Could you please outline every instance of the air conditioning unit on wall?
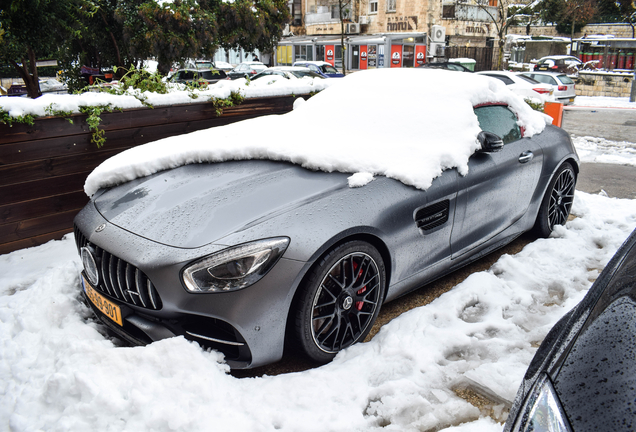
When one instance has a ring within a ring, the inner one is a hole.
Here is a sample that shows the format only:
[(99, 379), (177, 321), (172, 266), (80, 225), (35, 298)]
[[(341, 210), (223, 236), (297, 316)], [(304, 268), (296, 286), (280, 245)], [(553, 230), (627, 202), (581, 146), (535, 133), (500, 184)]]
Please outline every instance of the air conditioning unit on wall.
[(361, 25), (369, 24), (369, 16), (359, 16), (359, 18), (358, 20)]
[(347, 23), (346, 26), (346, 33), (349, 34), (356, 34), (360, 33), (360, 24), (356, 23)]
[(434, 42), (445, 42), (445, 27), (437, 25), (433, 25), (432, 27), (432, 31), (431, 40)]

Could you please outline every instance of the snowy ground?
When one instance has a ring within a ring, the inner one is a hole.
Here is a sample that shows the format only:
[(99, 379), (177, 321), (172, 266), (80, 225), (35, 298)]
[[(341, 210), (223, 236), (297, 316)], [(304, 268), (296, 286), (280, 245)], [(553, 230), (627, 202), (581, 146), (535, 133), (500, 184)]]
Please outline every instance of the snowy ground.
[[(376, 430), (417, 431), (438, 428), (455, 432), (500, 431), (507, 401), (512, 401), (525, 370), (538, 345), (552, 325), (582, 298), (607, 262), (636, 225), (636, 200), (621, 200), (577, 192), (573, 208), (574, 219), (555, 230), (551, 238), (534, 241), (514, 256), (504, 255), (487, 271), (476, 273), (429, 305), (412, 310), (389, 323), (370, 342), (347, 349), (326, 366), (294, 374), (241, 379), (231, 377), (220, 353), (207, 352), (179, 337), (143, 347), (118, 347), (105, 334), (81, 299), (78, 275), (81, 267), (72, 237), (0, 256), (0, 431), (213, 431), (371, 431)], [(622, 163), (633, 163), (636, 157), (620, 143), (605, 142), (590, 150), (592, 138), (576, 144), (584, 160), (597, 161), (606, 153), (618, 154)], [(495, 406), (483, 413), (454, 392), (466, 387), (490, 393)]]

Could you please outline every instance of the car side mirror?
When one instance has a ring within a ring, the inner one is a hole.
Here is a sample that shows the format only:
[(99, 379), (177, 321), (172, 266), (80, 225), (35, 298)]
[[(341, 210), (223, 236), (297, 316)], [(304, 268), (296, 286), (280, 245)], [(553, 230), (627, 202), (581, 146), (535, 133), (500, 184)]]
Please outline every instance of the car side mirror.
[(478, 134), (477, 138), (481, 146), (481, 151), (486, 152), (495, 152), (499, 151), (503, 149), (504, 144), (501, 138), (495, 134), (490, 132), (482, 131)]

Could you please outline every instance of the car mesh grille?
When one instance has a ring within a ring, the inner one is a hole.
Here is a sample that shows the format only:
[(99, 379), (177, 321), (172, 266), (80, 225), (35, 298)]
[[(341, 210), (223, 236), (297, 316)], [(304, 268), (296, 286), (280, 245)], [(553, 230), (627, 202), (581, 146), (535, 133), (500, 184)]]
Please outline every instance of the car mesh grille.
[(424, 231), (431, 230), (446, 223), (449, 217), (449, 200), (446, 200), (430, 205), (416, 212), (415, 221), (418, 228)]
[(96, 289), (106, 295), (128, 304), (157, 311), (162, 308), (161, 300), (154, 286), (148, 277), (140, 270), (134, 266), (88, 241), (88, 240), (75, 225), (74, 232), (78, 252), (85, 246), (90, 246), (97, 264), (99, 275), (99, 285)]

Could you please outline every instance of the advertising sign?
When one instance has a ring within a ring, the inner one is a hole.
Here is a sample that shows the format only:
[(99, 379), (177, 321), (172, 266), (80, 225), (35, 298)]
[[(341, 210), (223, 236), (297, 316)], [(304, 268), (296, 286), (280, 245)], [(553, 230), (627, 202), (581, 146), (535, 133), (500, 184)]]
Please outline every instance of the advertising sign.
[(366, 45), (361, 45), (360, 48), (360, 64), (359, 69), (363, 70), (367, 69), (368, 58), (367, 47)]
[(335, 66), (335, 46), (333, 45), (326, 45), (325, 48), (325, 61), (329, 63), (333, 66)]
[(397, 68), (402, 67), (402, 45), (392, 45), (391, 48), (391, 62), (390, 67), (393, 68)]
[(424, 64), (426, 61), (426, 46), (424, 45), (416, 45), (415, 48), (415, 58), (416, 66)]
[(368, 69), (373, 69), (377, 67), (377, 45), (368, 45), (367, 48), (368, 65)]

